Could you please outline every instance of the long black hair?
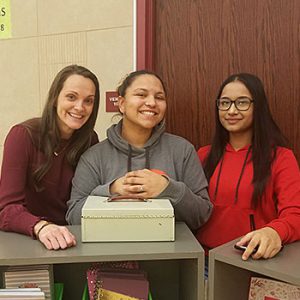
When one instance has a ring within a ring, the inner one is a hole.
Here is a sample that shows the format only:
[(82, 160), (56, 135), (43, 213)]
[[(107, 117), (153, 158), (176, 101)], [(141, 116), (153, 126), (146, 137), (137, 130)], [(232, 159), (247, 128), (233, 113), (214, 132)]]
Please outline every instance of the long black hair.
[[(276, 154), (276, 150), (278, 146), (287, 146), (287, 140), (284, 136), (272, 117), (262, 81), (255, 75), (247, 73), (241, 73), (229, 76), (221, 85), (216, 99), (219, 99), (225, 86), (231, 82), (238, 81), (244, 84), (252, 96), (254, 102), (253, 117), (252, 155), (253, 169), (254, 173), (252, 181), (254, 188), (252, 199), (252, 207), (255, 208), (262, 197), (271, 173), (271, 166)], [(210, 151), (204, 163), (204, 169), (208, 182), (213, 174), (224, 153), (226, 145), (229, 141), (229, 133), (222, 125), (219, 119), (218, 109), (216, 105), (215, 112), (215, 132)]]
[(32, 175), (34, 185), (38, 191), (41, 189), (40, 182), (52, 165), (54, 151), (58, 148), (61, 143), (61, 137), (58, 124), (56, 107), (57, 105), (57, 100), (66, 80), (72, 75), (80, 75), (91, 80), (95, 87), (95, 94), (93, 110), (87, 122), (79, 129), (74, 132), (71, 138), (66, 157), (71, 166), (75, 167), (81, 155), (91, 144), (93, 134), (93, 130), (96, 120), (98, 112), (100, 97), (99, 83), (96, 75), (86, 68), (82, 66), (74, 65), (69, 65), (62, 69), (56, 76), (50, 87), (46, 103), (43, 112), (42, 117), (30, 120), (23, 123), (30, 133), (33, 143), (40, 151), (44, 153), (46, 160), (38, 166)]

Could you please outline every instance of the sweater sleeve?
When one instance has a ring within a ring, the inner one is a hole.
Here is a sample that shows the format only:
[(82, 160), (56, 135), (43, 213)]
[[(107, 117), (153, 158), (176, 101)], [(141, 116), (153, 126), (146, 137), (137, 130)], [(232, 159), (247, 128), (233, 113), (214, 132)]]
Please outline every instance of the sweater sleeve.
[(4, 146), (0, 187), (0, 229), (6, 231), (11, 231), (25, 234), (33, 237), (33, 227), (40, 219), (40, 218), (30, 213), (26, 208), (26, 203), (25, 188), (28, 181), (28, 169), (33, 146), (30, 136), (26, 129), (22, 126), (16, 125), (11, 130), (7, 136)]
[(173, 203), (176, 219), (183, 221), (193, 230), (196, 230), (208, 220), (212, 212), (212, 204), (209, 198), (207, 188), (208, 185), (200, 162), (196, 152), (191, 144), (186, 153), (182, 173), (182, 178), (179, 182), (170, 178), (169, 184), (167, 187), (158, 197), (168, 198)]
[(300, 239), (300, 173), (296, 158), (291, 150), (282, 148), (278, 149), (278, 153), (272, 169), (274, 190), (277, 203), (278, 218), (275, 219), (265, 226), (270, 227), (277, 231), (280, 236), (283, 243), (289, 243)]
[[(100, 177), (98, 173), (100, 168), (95, 168), (96, 164), (91, 163), (86, 157), (84, 153), (80, 159), (76, 169), (74, 177), (72, 181), (72, 188), (70, 200), (67, 203), (68, 209), (66, 215), (66, 219), (69, 224), (73, 225), (77, 224), (81, 224), (81, 214), (82, 208), (88, 196), (91, 194), (94, 189), (100, 185)], [(102, 188), (105, 190), (105, 187)], [(105, 186), (107, 187), (107, 183)]]

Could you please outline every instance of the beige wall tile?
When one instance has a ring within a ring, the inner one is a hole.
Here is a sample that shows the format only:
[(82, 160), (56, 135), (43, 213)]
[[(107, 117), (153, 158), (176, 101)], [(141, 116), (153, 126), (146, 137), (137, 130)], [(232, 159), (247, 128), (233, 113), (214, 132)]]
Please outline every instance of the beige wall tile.
[[(0, 40), (0, 72), (1, 76), (0, 85), (1, 95), (0, 108), (2, 115), (0, 122), (0, 147), (3, 146), (4, 139), (10, 127), (15, 124), (32, 117), (40, 116), (43, 108), (49, 87), (58, 71), (66, 65), (74, 63), (86, 66), (98, 76), (101, 89), (101, 102), (96, 129), (101, 139), (105, 138), (107, 129), (112, 123), (112, 117), (114, 113), (105, 113), (105, 91), (115, 90), (118, 83), (123, 76), (132, 70), (133, 62), (133, 0), (89, 0), (85, 1), (73, 0), (25, 0), (11, 0), (12, 39)], [(0, 148), (0, 166), (2, 161), (2, 148)]]
[(132, 10), (133, 0), (66, 0), (52, 0), (50, 1), (42, 0), (37, 2), (38, 4), (38, 27), (40, 35), (51, 34), (55, 34), (64, 32), (85, 31), (94, 30), (132, 25)]
[[(56, 74), (64, 67), (71, 64), (77, 64), (81, 65), (86, 66), (87, 62), (86, 45), (86, 32), (78, 32), (74, 33), (70, 33), (57, 35), (45, 36), (41, 36), (39, 39), (39, 58), (40, 80), (40, 91), (41, 95), (47, 95), (48, 91), (53, 80)], [(44, 105), (46, 98), (47, 97), (43, 97), (42, 106)]]
[(38, 27), (37, 26), (37, 0), (11, 0), (11, 22), (12, 38), (29, 37), (36, 36)]
[(105, 113), (105, 91), (114, 91), (125, 74), (133, 70), (133, 55), (132, 28), (119, 28), (117, 29), (103, 30), (88, 32), (87, 35), (87, 65), (97, 71), (97, 74), (100, 82), (101, 96), (99, 113), (96, 125), (96, 130), (101, 140), (106, 137), (106, 130), (113, 122), (112, 118), (115, 113)]
[(27, 39), (13, 39), (0, 41), (1, 53), (0, 57), (1, 73), (0, 87), (1, 95), (0, 107), (1, 115), (0, 145), (3, 145), (3, 141), (8, 131), (11, 126), (22, 121), (40, 114), (39, 93), (38, 55), (37, 38), (29, 38)]
[(41, 65), (48, 64), (70, 64), (74, 62), (82, 62), (86, 63), (86, 32), (77, 32), (73, 33), (69, 33), (56, 35), (46, 36), (41, 36), (39, 39), (39, 62)]

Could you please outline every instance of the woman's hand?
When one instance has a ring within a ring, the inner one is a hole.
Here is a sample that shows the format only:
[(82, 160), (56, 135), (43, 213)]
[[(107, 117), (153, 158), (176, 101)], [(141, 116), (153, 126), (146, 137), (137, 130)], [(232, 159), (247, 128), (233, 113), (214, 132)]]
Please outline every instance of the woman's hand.
[(148, 169), (144, 169), (142, 170), (138, 170), (129, 172), (124, 176), (123, 181), (122, 191), (126, 194), (131, 194), (140, 196), (142, 198), (152, 198), (156, 197), (166, 188), (170, 181), (166, 177)]
[[(47, 249), (52, 250), (65, 249), (76, 245), (76, 240), (74, 235), (64, 226), (60, 226), (55, 224), (49, 223), (49, 225), (47, 221), (41, 220), (41, 221), (37, 223), (34, 227), (34, 231), (36, 234), (37, 239), (43, 244), (44, 244)], [(46, 223), (47, 225), (44, 224)]]
[[(278, 233), (273, 229), (269, 227), (266, 227), (250, 232), (243, 237), (237, 244), (239, 246), (243, 245), (247, 245), (247, 249), (243, 252), (242, 259), (247, 260), (251, 255), (253, 259), (265, 258), (265, 259), (274, 257), (282, 248), (281, 239)], [(253, 255), (252, 252), (257, 246), (257, 250)]]

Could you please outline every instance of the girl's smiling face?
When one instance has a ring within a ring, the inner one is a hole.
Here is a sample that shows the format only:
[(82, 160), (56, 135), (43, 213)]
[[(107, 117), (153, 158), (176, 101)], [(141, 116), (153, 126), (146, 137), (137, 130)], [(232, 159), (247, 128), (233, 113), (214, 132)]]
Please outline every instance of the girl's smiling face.
[[(249, 109), (245, 111), (241, 111), (237, 109), (233, 102), (230, 109), (226, 111), (219, 110), (218, 112), (220, 121), (222, 125), (229, 133), (229, 135), (234, 134), (239, 134), (243, 133), (244, 134), (249, 135), (251, 141), (252, 134), (253, 118), (253, 103), (251, 103)], [(225, 98), (234, 101), (243, 97), (248, 98), (253, 101), (252, 96), (249, 91), (244, 84), (239, 81), (234, 81), (227, 84), (224, 88), (221, 94), (220, 99), (224, 99)]]
[(153, 129), (156, 125), (162, 121), (165, 115), (166, 107), (166, 97), (164, 89), (161, 82), (156, 76), (148, 74), (142, 74), (135, 78), (131, 85), (126, 90), (124, 97), (119, 97), (119, 108), (123, 116), (123, 125), (131, 128), (132, 129), (144, 130), (148, 131)]

